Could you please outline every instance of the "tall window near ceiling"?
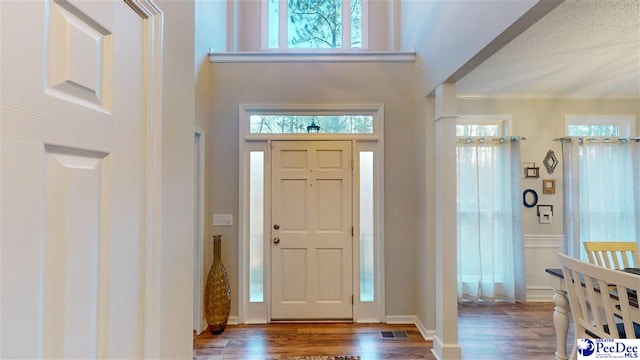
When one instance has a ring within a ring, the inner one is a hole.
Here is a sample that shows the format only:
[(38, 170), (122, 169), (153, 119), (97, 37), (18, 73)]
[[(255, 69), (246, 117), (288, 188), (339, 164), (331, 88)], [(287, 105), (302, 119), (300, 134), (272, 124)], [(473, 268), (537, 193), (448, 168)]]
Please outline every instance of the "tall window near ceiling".
[(289, 48), (316, 49), (326, 48), (333, 49), (363, 48), (367, 46), (363, 40), (363, 29), (362, 24), (367, 0), (266, 0), (267, 5), (264, 10), (266, 21), (266, 28), (263, 32), (263, 47), (285, 49)]
[(457, 196), (458, 292), (459, 300), (468, 300), (473, 301), (486, 300), (490, 301), (499, 300), (511, 301), (524, 300), (525, 293), (524, 274), (524, 252), (520, 224), (520, 139), (516, 137), (505, 137), (507, 121), (496, 119), (472, 119), (461, 119), (457, 125), (458, 144), (456, 149), (457, 161)]
[(635, 121), (634, 116), (594, 116), (574, 115), (565, 117), (567, 137), (562, 139), (564, 178), (564, 213), (567, 253), (588, 260), (582, 244), (586, 241), (633, 241), (640, 242), (640, 138), (631, 138)]

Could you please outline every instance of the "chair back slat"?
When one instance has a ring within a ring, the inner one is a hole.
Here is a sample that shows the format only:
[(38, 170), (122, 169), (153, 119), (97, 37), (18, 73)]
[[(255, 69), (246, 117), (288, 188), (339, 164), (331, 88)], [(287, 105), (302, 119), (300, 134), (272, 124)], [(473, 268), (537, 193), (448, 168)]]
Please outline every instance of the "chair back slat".
[(640, 291), (640, 276), (581, 261), (563, 254), (558, 254), (559, 260), (563, 270), (564, 280), (567, 290), (571, 311), (575, 326), (576, 339), (585, 338), (637, 338), (640, 334), (635, 324), (639, 321), (640, 313), (637, 296)]
[(638, 252), (638, 245), (636, 242), (626, 241), (620, 242), (583, 242), (590, 263), (612, 269), (619, 269), (635, 267), (640, 267), (640, 260)]

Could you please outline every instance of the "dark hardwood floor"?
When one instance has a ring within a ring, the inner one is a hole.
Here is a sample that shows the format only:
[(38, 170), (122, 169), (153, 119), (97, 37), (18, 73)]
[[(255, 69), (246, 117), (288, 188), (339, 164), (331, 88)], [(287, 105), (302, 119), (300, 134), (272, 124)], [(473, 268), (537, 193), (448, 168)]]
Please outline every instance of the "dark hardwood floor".
[[(337, 324), (280, 324), (258, 325), (229, 325), (222, 334), (215, 336), (205, 332), (194, 338), (195, 359), (199, 360), (210, 359), (263, 359), (286, 360), (289, 356), (336, 355), (360, 355), (362, 360), (397, 359), (435, 359), (431, 352), (432, 342), (424, 340), (414, 325), (366, 324)], [(553, 360), (556, 343), (552, 317), (553, 303), (527, 303), (523, 304), (464, 304), (459, 306), (459, 340), (465, 360)], [(406, 332), (407, 338), (383, 338), (381, 331)], [(573, 342), (571, 329), (568, 344)]]

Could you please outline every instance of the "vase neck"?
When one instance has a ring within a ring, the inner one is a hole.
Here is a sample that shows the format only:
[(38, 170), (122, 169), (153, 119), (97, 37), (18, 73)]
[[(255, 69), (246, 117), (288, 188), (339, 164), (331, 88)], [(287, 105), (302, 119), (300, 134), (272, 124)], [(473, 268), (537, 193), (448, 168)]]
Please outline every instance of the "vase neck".
[(214, 240), (214, 262), (220, 262), (221, 260), (221, 235), (215, 235), (213, 236)]

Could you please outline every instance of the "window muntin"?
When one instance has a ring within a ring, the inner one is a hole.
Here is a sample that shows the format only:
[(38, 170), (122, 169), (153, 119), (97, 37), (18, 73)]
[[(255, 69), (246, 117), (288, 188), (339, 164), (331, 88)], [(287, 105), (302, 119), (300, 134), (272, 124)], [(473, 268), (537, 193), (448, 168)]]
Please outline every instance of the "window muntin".
[(266, 47), (271, 48), (335, 49), (344, 48), (358, 48), (363, 47), (362, 34), (362, 1), (368, 0), (267, 0), (267, 26), (266, 30), (267, 36), (267, 42)]
[(309, 126), (320, 126), (318, 133), (332, 133), (336, 134), (340, 133), (353, 134), (373, 134), (374, 130), (374, 124), (373, 115), (362, 114), (350, 115), (289, 115), (285, 114), (269, 115), (263, 115), (255, 114), (249, 116), (249, 133), (254, 134), (294, 134), (312, 132), (316, 131), (306, 129)]

